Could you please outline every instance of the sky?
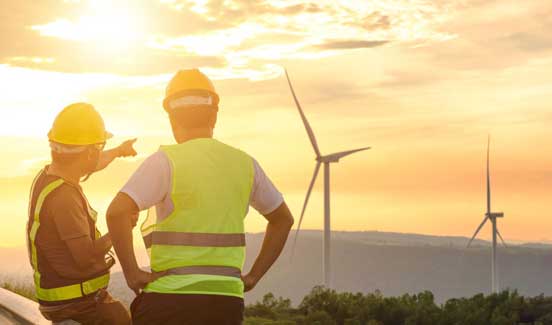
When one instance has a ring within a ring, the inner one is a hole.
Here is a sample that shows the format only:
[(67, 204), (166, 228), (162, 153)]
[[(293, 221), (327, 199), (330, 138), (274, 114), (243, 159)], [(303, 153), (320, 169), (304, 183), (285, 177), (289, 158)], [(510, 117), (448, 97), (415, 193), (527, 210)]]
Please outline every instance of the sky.
[[(256, 158), (284, 196), (297, 221), (315, 163), (314, 154), (283, 75), (286, 68), (324, 154), (366, 146), (373, 148), (346, 158), (331, 167), (331, 203), (332, 229), (352, 231), (372, 230), (447, 235), (471, 236), (485, 214), (485, 156), (487, 136), (491, 135), (493, 210), (506, 212), (498, 226), (508, 241), (552, 241), (549, 204), (552, 185), (552, 152), (550, 148), (552, 113), (552, 3), (544, 0), (412, 0), (313, 1), (223, 0), (1, 1), (0, 24), (0, 115), (0, 144), (4, 151), (0, 163), (0, 246), (24, 246), (29, 186), (34, 176), (50, 160), (46, 134), (59, 110), (77, 100), (92, 103), (103, 116), (109, 130), (116, 135), (107, 145), (112, 147), (127, 139), (137, 137), (138, 157), (117, 161), (82, 185), (92, 204), (103, 215), (109, 203), (140, 163), (162, 144), (174, 143), (166, 114), (161, 105), (166, 85), (176, 70), (197, 67), (212, 78), (221, 99), (215, 138), (244, 150)], [(319, 175), (302, 226), (306, 229), (323, 229), (322, 179)], [(247, 232), (263, 231), (266, 223), (253, 209), (246, 219)], [(484, 228), (480, 238), (490, 238), (490, 228)], [(105, 218), (100, 217), (100, 229), (106, 231)]]

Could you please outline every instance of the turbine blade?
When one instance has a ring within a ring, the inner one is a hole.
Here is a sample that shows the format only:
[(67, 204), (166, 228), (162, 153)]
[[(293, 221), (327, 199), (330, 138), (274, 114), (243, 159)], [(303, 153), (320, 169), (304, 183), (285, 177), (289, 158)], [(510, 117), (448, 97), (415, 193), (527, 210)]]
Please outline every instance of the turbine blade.
[(470, 240), (467, 246), (467, 248), (469, 248), (472, 242), (476, 237), (478, 233), (484, 225), (488, 219), (488, 217), (485, 217), (482, 222), (479, 226)]
[(302, 120), (309, 137), (310, 141), (317, 156), (317, 158), (321, 156), (320, 151), (313, 131), (305, 115), (297, 98), (288, 75), (287, 70), (285, 70), (286, 77), (295, 102), (300, 114)]
[(491, 214), (491, 193), (490, 174), (490, 133), (488, 136), (487, 156), (487, 205), (487, 213)]
[(322, 157), (329, 160), (338, 160), (344, 157), (352, 154), (357, 152), (367, 150), (372, 148), (370, 147), (365, 147), (363, 148), (362, 148), (346, 151), (335, 153), (328, 155)]
[(500, 233), (497, 227), (496, 231), (498, 236), (502, 242), (505, 247), (509, 247), (508, 246), (503, 238)]
[(310, 196), (313, 187), (317, 177), (320, 167), (321, 163), (317, 161), (317, 163), (314, 170), (313, 176), (308, 189), (302, 209), (299, 221), (294, 240), (292, 248), (291, 259), (292, 261), (293, 259), (296, 245), (299, 233), (304, 215)]

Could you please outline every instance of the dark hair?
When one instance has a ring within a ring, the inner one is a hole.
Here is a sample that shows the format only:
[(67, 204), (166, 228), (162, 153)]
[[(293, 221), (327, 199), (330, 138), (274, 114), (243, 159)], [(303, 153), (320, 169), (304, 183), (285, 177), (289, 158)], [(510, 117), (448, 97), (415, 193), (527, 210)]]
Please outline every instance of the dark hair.
[(187, 129), (196, 128), (214, 128), (216, 123), (218, 110), (216, 107), (211, 107), (199, 106), (197, 107), (191, 107), (183, 109), (178, 109), (172, 110), (169, 114), (171, 121), (180, 127)]

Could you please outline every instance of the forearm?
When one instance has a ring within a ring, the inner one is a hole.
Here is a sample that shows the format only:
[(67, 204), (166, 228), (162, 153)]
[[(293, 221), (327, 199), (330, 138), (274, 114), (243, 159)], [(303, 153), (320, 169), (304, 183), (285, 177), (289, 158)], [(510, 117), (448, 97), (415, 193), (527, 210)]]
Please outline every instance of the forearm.
[(101, 152), (97, 167), (96, 166), (96, 171), (99, 171), (104, 169), (105, 168), (118, 157), (119, 157), (119, 150), (117, 146), (116, 148), (114, 148), (109, 150), (105, 150)]
[(107, 253), (108, 253), (112, 246), (111, 237), (109, 233), (108, 233), (93, 242), (93, 253), (97, 258), (101, 258), (103, 259)]
[(269, 222), (267, 226), (266, 231), (261, 250), (250, 271), (249, 274), (258, 280), (260, 280), (278, 258), (285, 244), (293, 222), (283, 221), (277, 222)]
[(112, 239), (112, 243), (124, 273), (129, 274), (138, 270), (139, 268), (135, 255), (133, 247), (132, 225), (131, 216), (121, 215), (116, 215), (108, 214), (107, 219), (107, 223)]
[(108, 266), (104, 261), (96, 261), (95, 263), (91, 263), (85, 266), (83, 265), (78, 265), (78, 269), (72, 268), (68, 268), (64, 265), (63, 267), (56, 265), (52, 265), (53, 269), (61, 276), (68, 279), (79, 280), (86, 279), (98, 274), (107, 270)]
[(102, 273), (106, 272), (107, 270), (111, 268), (112, 264), (108, 265), (104, 256), (101, 260), (97, 259), (96, 259), (95, 263), (92, 264), (88, 267), (84, 269), (83, 268), (83, 272), (88, 273), (87, 277), (93, 276)]

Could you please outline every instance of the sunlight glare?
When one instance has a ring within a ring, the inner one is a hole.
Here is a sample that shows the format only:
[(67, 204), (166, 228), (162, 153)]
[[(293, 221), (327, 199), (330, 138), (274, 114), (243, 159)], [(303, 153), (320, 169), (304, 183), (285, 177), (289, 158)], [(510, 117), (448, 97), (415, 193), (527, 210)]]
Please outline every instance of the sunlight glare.
[(96, 47), (102, 47), (104, 50), (108, 48), (112, 51), (120, 51), (129, 49), (145, 38), (145, 17), (137, 9), (132, 7), (130, 3), (107, 1), (102, 0), (100, 1), (89, 1), (84, 11), (83, 15), (75, 19), (58, 19), (52, 22), (42, 25), (36, 25), (31, 27), (32, 30), (38, 31), (41, 35), (92, 44)]

